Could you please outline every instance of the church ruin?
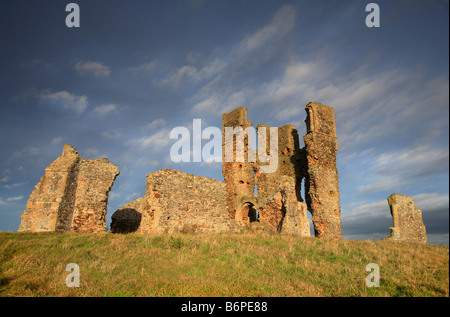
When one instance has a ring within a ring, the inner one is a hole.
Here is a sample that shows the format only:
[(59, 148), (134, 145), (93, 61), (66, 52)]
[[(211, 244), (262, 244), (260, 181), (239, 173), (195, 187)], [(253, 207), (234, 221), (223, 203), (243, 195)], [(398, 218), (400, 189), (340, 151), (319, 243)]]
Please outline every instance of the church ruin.
[[(226, 149), (225, 132), (226, 128), (249, 128), (254, 123), (247, 119), (247, 108), (238, 108), (231, 112), (223, 114), (223, 166), (222, 170), (224, 182), (216, 180), (167, 169), (148, 174), (145, 196), (126, 204), (112, 215), (111, 232), (169, 233), (182, 231), (213, 233), (238, 231), (252, 223), (259, 223), (273, 232), (307, 237), (311, 235), (307, 209), (311, 213), (316, 237), (338, 239), (342, 238), (341, 229), (338, 176), (336, 164), (337, 142), (333, 108), (318, 103), (310, 102), (305, 109), (307, 113), (306, 122), (307, 133), (304, 137), (305, 148), (300, 148), (298, 132), (292, 124), (277, 128), (276, 156), (268, 156), (270, 148), (266, 148), (266, 153), (259, 153), (256, 160), (248, 160), (249, 151), (258, 152), (250, 146), (249, 134), (244, 132), (242, 154), (236, 149), (237, 135), (233, 141), (232, 158), (244, 154), (244, 160), (225, 160), (225, 155), (229, 155), (230, 148)], [(65, 145), (63, 155), (50, 165), (31, 195), (23, 214), (19, 231), (53, 231), (96, 232), (105, 230), (105, 218), (108, 193), (120, 170), (106, 159), (90, 160), (81, 159), (73, 146)], [(266, 144), (271, 144), (271, 131), (265, 124), (257, 124), (256, 131), (265, 130)], [(263, 173), (265, 167), (277, 162), (276, 170)], [(302, 180), (306, 197), (302, 197)], [(269, 160), (260, 160), (266, 154)]]
[[(271, 162), (260, 162), (259, 157), (254, 161), (248, 159), (251, 150), (248, 133), (243, 135), (243, 161), (236, 160), (238, 150), (236, 146), (237, 136), (233, 140), (233, 160), (229, 161), (224, 158), (227, 153), (225, 138), (225, 129), (241, 127), (243, 131), (253, 125), (247, 118), (247, 108), (238, 108), (231, 112), (223, 114), (222, 171), (224, 178), (223, 182), (204, 177), (196, 176), (173, 170), (162, 170), (148, 174), (145, 196), (123, 206), (112, 217), (111, 228), (113, 232), (128, 232), (131, 225), (140, 222), (135, 231), (146, 233), (157, 233), (182, 231), (197, 232), (227, 232), (239, 230), (252, 223), (256, 222), (263, 224), (273, 232), (310, 237), (310, 227), (307, 210), (311, 212), (316, 237), (341, 239), (341, 228), (338, 177), (336, 165), (337, 141), (333, 108), (317, 103), (311, 103), (306, 106), (307, 116), (306, 121), (307, 129), (304, 148), (300, 148), (298, 133), (294, 125), (286, 125), (278, 128), (277, 169), (271, 173), (264, 173), (260, 170)], [(302, 179), (305, 184), (305, 198), (301, 196)], [(270, 144), (270, 131), (266, 136), (266, 144)], [(267, 128), (265, 124), (259, 124), (256, 129)], [(272, 149), (266, 148), (267, 154)]]

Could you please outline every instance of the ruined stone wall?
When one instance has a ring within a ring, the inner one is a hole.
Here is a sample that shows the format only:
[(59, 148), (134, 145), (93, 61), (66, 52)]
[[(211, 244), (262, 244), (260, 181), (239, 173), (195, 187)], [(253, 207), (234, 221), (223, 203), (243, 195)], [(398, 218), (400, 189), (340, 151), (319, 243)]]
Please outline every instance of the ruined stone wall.
[(109, 163), (107, 159), (89, 160), (82, 159), (71, 145), (65, 145), (62, 155), (46, 168), (44, 175), (33, 191), (27, 203), (26, 209), (22, 215), (19, 231), (30, 231), (34, 232), (45, 231), (55, 231), (64, 232), (68, 231), (85, 232), (97, 232), (106, 230), (106, 206), (109, 192), (116, 177), (120, 173), (116, 165)]
[[(301, 195), (302, 165), (304, 161), (299, 145), (297, 131), (293, 125), (287, 125), (277, 129), (278, 137), (276, 149), (270, 149), (270, 128), (262, 123), (257, 126), (258, 134), (263, 127), (266, 132), (266, 154), (275, 153), (277, 161), (276, 169), (269, 173), (262, 173), (262, 166), (270, 165), (271, 161), (265, 162), (260, 161), (258, 151), (250, 148), (248, 134), (245, 135), (243, 153), (245, 162), (237, 162), (236, 158), (239, 154), (236, 144), (238, 137), (233, 138), (233, 162), (226, 162), (226, 153), (230, 151), (226, 143), (226, 128), (236, 128), (241, 127), (245, 129), (251, 126), (252, 122), (247, 119), (247, 108), (239, 108), (223, 116), (223, 174), (227, 192), (227, 204), (230, 218), (235, 220), (237, 224), (244, 226), (253, 221), (253, 210), (257, 209), (259, 216), (258, 221), (267, 225), (275, 231), (283, 233), (284, 232), (304, 236), (310, 236), (309, 222), (306, 216), (306, 208), (300, 204), (302, 200)], [(248, 154), (254, 150), (256, 160), (250, 162)]]
[(387, 198), (390, 207), (390, 211), (393, 218), (393, 227), (391, 227), (391, 233), (385, 240), (397, 242), (424, 243), (427, 242), (426, 230), (422, 218), (422, 211), (416, 206), (413, 198), (405, 195), (396, 194), (394, 193)]
[(137, 232), (146, 233), (162, 233), (183, 232), (216, 233), (232, 231), (238, 228), (233, 221), (229, 218), (226, 206), (226, 199), (227, 197), (224, 183), (210, 178), (197, 176), (170, 169), (165, 169), (147, 175), (146, 194), (144, 198), (145, 202), (143, 207), (141, 224)]
[[(238, 152), (236, 148), (236, 138), (233, 139), (233, 146), (231, 149), (233, 160), (227, 162), (226, 155), (231, 151), (226, 146), (226, 128), (233, 128), (241, 127), (243, 130), (252, 126), (252, 122), (247, 119), (247, 108), (240, 107), (231, 112), (223, 114), (223, 138), (222, 149), (223, 161), (222, 171), (224, 178), (227, 194), (227, 200), (226, 204), (228, 209), (229, 217), (236, 220), (236, 214), (248, 198), (252, 197), (255, 187), (255, 177), (254, 164), (248, 161), (249, 139), (247, 134), (244, 135), (244, 141), (243, 152)], [(243, 155), (244, 161), (239, 163), (236, 158), (239, 155)], [(237, 223), (242, 224), (239, 218)]]
[(305, 182), (306, 202), (311, 213), (316, 237), (329, 238), (342, 238), (341, 227), (339, 196), (338, 172), (336, 165), (336, 154), (338, 150), (334, 114), (334, 109), (330, 107), (317, 103), (310, 102), (306, 107), (307, 115), (306, 121), (307, 129), (307, 133), (304, 137), (306, 164)]
[(73, 230), (79, 232), (93, 232), (106, 230), (106, 216), (108, 196), (115, 179), (119, 173), (117, 166), (110, 163), (107, 159), (87, 160), (82, 159), (80, 163), (78, 176), (73, 218)]

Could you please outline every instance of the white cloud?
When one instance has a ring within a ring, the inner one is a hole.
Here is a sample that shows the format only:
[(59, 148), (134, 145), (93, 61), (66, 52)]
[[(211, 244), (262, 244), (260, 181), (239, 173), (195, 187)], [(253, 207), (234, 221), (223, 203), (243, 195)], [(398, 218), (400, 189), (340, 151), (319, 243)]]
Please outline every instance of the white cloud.
[(135, 73), (141, 72), (145, 73), (150, 72), (155, 69), (156, 65), (157, 67), (157, 62), (156, 60), (148, 63), (145, 63), (135, 67), (129, 67), (128, 70)]
[(156, 128), (159, 127), (163, 126), (167, 123), (166, 122), (164, 119), (160, 118), (159, 119), (155, 119), (146, 126), (147, 128), (151, 130)]
[(103, 138), (110, 139), (117, 139), (123, 134), (119, 133), (121, 132), (115, 131), (112, 133), (107, 131), (103, 131), (102, 133), (101, 131), (101, 135)]
[(4, 184), (3, 187), (7, 189), (9, 189), (19, 187), (23, 185), (28, 183), (28, 181), (24, 182), (9, 184)]
[(12, 201), (16, 201), (21, 200), (25, 197), (22, 195), (18, 195), (20, 196), (10, 197), (5, 200), (9, 202)]
[(62, 140), (63, 140), (61, 136), (57, 137), (56, 137), (52, 139), (51, 143), (52, 145), (56, 145), (61, 144)]
[(110, 113), (116, 113), (118, 112), (117, 107), (117, 105), (113, 104), (104, 104), (106, 105), (101, 105), (94, 108), (91, 114), (91, 115), (100, 116), (104, 116)]
[[(240, 42), (231, 49), (228, 57), (214, 58), (199, 69), (191, 65), (185, 65), (171, 72), (162, 80), (157, 84), (175, 89), (178, 89), (182, 83), (198, 83), (208, 79), (208, 83), (200, 91), (200, 95), (196, 95), (196, 103), (193, 107), (201, 107), (200, 103), (211, 96), (208, 92), (209, 88), (214, 85), (221, 82), (222, 73), (227, 73), (231, 74), (235, 69), (248, 62), (254, 63), (261, 55), (265, 58), (272, 56), (273, 52), (277, 49), (277, 45), (269, 45), (274, 43), (285, 36), (294, 27), (297, 13), (295, 8), (291, 6), (282, 6), (274, 15), (270, 23), (248, 35)], [(187, 61), (191, 63), (197, 61), (196, 54), (191, 52), (187, 57)], [(266, 51), (263, 55), (261, 51), (262, 47), (269, 47), (269, 55)], [(223, 99), (222, 105), (227, 97), (224, 96), (220, 98), (216, 97), (216, 99)], [(255, 55), (255, 50), (259, 50), (257, 55)]]
[(170, 133), (167, 129), (163, 129), (153, 134), (128, 141), (128, 144), (140, 150), (148, 149), (150, 148), (155, 151), (159, 151), (170, 143)]
[(412, 197), (414, 200), (417, 206), (422, 210), (444, 210), (449, 208), (449, 194), (427, 193), (423, 193), (421, 194), (413, 195)]
[(405, 185), (415, 182), (421, 179), (428, 178), (439, 173), (448, 171), (449, 149), (437, 149), (427, 145), (419, 145), (413, 147), (391, 152), (383, 153), (373, 159), (373, 165), (371, 169), (370, 174), (375, 176), (371, 183), (358, 186), (358, 194), (365, 194), (400, 188)]
[(218, 102), (217, 97), (213, 95), (206, 99), (200, 102), (193, 106), (192, 110), (195, 112), (204, 113), (216, 113), (218, 110), (219, 106)]
[(133, 199), (138, 197), (139, 195), (140, 197), (140, 193), (134, 192), (126, 196), (126, 201), (132, 201)]
[(61, 105), (64, 109), (68, 109), (73, 111), (80, 115), (84, 112), (88, 105), (88, 99), (86, 95), (78, 96), (65, 91), (51, 92), (50, 90), (46, 90), (40, 93), (40, 98), (42, 101), (46, 101), (54, 104)]
[(81, 74), (89, 73), (93, 75), (98, 78), (107, 77), (110, 75), (111, 71), (110, 67), (98, 62), (86, 61), (87, 62), (81, 61), (80, 61), (75, 64), (75, 70)]
[(391, 217), (387, 200), (380, 200), (382, 201), (377, 201), (369, 203), (362, 202), (358, 203), (358, 202), (351, 204), (356, 206), (349, 212), (342, 214), (343, 220), (348, 221), (353, 221), (358, 218), (378, 218), (380, 217), (385, 218), (389, 218)]
[(273, 17), (270, 23), (258, 30), (252, 34), (247, 36), (243, 39), (239, 45), (237, 50), (239, 55), (247, 54), (260, 48), (269, 42), (277, 38), (282, 37), (294, 27), (297, 13), (295, 8), (291, 6), (285, 5), (278, 10)]
[(5, 200), (4, 199), (0, 197), (0, 205), (9, 205), (13, 202), (16, 201), (21, 200), (25, 197), (23, 195), (19, 195), (21, 196), (10, 197)]

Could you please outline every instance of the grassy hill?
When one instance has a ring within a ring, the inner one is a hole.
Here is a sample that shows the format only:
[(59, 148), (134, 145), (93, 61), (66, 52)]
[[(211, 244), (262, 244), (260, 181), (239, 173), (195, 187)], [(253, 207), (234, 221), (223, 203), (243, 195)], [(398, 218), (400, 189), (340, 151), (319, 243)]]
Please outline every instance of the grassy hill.
[[(258, 233), (224, 234), (209, 235), (189, 234), (143, 236), (135, 234), (124, 235), (107, 233), (94, 234), (18, 233), (0, 232), (0, 296), (258, 296), (449, 296), (449, 246), (421, 245), (364, 241), (328, 241), (316, 239)], [(380, 271), (380, 287), (366, 287), (366, 266), (369, 262), (378, 264)], [(67, 288), (65, 281), (69, 273), (65, 269), (68, 263), (77, 263), (80, 269), (80, 287)]]

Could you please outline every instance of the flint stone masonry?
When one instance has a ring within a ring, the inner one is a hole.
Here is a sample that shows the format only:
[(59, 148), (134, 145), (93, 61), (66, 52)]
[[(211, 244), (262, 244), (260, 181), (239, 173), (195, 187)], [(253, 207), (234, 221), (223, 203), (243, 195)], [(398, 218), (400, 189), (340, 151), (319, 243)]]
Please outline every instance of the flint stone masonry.
[(217, 233), (234, 231), (239, 228), (228, 216), (226, 209), (226, 192), (224, 183), (210, 178), (193, 175), (174, 170), (164, 169), (147, 175), (146, 193), (142, 207), (142, 218), (140, 226), (137, 231), (143, 233), (161, 233), (184, 232), (207, 233)]
[(412, 197), (407, 196), (394, 193), (387, 198), (393, 220), (393, 227), (390, 228), (391, 232), (389, 236), (383, 239), (389, 241), (400, 242), (421, 243), (426, 244), (427, 240), (426, 231), (422, 218), (422, 211), (416, 206)]
[[(118, 232), (128, 230), (130, 222), (134, 222), (141, 214), (141, 222), (137, 231), (144, 233), (156, 233), (180, 231), (201, 232), (224, 232), (245, 228), (254, 222), (260, 223), (262, 228), (275, 232), (310, 237), (310, 228), (307, 210), (311, 211), (316, 237), (324, 238), (341, 238), (341, 229), (338, 178), (336, 166), (337, 144), (333, 108), (316, 103), (309, 103), (306, 107), (308, 115), (306, 122), (308, 133), (305, 137), (305, 148), (299, 148), (299, 137), (294, 125), (286, 125), (278, 128), (278, 150), (270, 149), (271, 139), (270, 130), (267, 125), (259, 124), (256, 131), (265, 128), (266, 134), (266, 155), (276, 153), (272, 159), (277, 159), (277, 169), (270, 173), (263, 173), (263, 166), (274, 162), (261, 162), (259, 153), (250, 147), (249, 134), (244, 131), (252, 126), (253, 122), (247, 119), (247, 108), (238, 108), (231, 112), (223, 114), (223, 169), (224, 182), (187, 174), (172, 170), (163, 170), (147, 175), (147, 190), (143, 201), (132, 207), (125, 205), (113, 215), (114, 230)], [(239, 136), (233, 136), (232, 154), (226, 142), (226, 129), (234, 131), (242, 131), (243, 147), (239, 149), (236, 145)], [(301, 182), (305, 178), (306, 205), (301, 195)], [(256, 161), (249, 160), (249, 152), (256, 153)], [(230, 162), (225, 157), (230, 154), (234, 159)], [(242, 155), (243, 161), (235, 159)], [(128, 219), (125, 210), (129, 209)]]
[(40, 180), (30, 196), (25, 210), (21, 217), (21, 223), (18, 231), (29, 231), (36, 232), (47, 231), (66, 232), (70, 231), (79, 232), (97, 232), (106, 230), (106, 210), (108, 194), (119, 171), (116, 165), (112, 164), (105, 158), (92, 160), (82, 159), (71, 145), (64, 145), (63, 154), (45, 169), (45, 174)]
[[(269, 173), (261, 173), (261, 166), (269, 163), (259, 161), (259, 155), (257, 151), (257, 162), (249, 162), (248, 157), (250, 143), (248, 134), (244, 134), (244, 162), (226, 162), (225, 157), (226, 150), (225, 141), (226, 127), (245, 129), (251, 127), (252, 122), (247, 119), (247, 108), (239, 108), (231, 112), (223, 114), (223, 174), (227, 192), (227, 204), (229, 216), (242, 227), (255, 220), (248, 215), (251, 208), (257, 209), (259, 216), (258, 221), (266, 224), (274, 230), (280, 233), (286, 233), (301, 236), (310, 236), (309, 221), (306, 214), (306, 207), (301, 196), (301, 182), (303, 178), (305, 161), (304, 150), (299, 148), (298, 132), (293, 125), (286, 125), (278, 128), (278, 150), (277, 154), (278, 164), (276, 171)], [(258, 134), (261, 128), (266, 128), (266, 154), (271, 154), (269, 126), (260, 123), (257, 127)], [(233, 139), (235, 149), (237, 139)], [(256, 185), (258, 193), (254, 193)], [(232, 156), (236, 158), (236, 153)]]
[(305, 121), (307, 126), (307, 133), (304, 137), (306, 162), (303, 166), (305, 170), (305, 181), (306, 203), (311, 213), (316, 237), (333, 238), (339, 239), (342, 237), (341, 230), (340, 205), (339, 201), (340, 197), (338, 178), (338, 173), (336, 165), (336, 155), (338, 149), (335, 124), (334, 109), (323, 104), (310, 102), (306, 107), (307, 117)]

